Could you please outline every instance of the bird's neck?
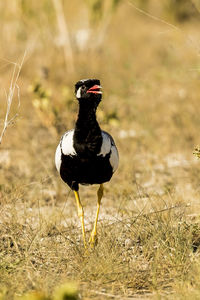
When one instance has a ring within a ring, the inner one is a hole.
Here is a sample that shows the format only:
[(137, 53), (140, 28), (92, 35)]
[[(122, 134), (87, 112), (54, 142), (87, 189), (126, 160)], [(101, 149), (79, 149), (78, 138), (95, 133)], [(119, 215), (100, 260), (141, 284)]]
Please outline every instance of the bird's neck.
[(88, 134), (93, 133), (93, 135), (98, 135), (101, 131), (98, 123), (96, 119), (96, 108), (92, 106), (87, 106), (83, 104), (80, 104), (79, 107), (79, 111), (78, 116), (75, 127), (75, 136), (76, 134), (78, 138), (79, 134), (82, 140), (88, 136)]
[(96, 107), (91, 106), (79, 103), (79, 111), (78, 116), (75, 127), (74, 138), (74, 145), (76, 149), (81, 151), (81, 148), (84, 152), (87, 147), (89, 144), (90, 148), (86, 151), (90, 150), (92, 152), (96, 152), (100, 151), (101, 144), (102, 140), (101, 130), (99, 125), (96, 119)]

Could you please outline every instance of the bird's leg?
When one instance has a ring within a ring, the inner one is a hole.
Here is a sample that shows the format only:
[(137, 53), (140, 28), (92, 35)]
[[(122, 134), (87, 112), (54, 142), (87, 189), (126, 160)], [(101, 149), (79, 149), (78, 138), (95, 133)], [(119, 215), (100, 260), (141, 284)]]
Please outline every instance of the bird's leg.
[(98, 199), (97, 206), (96, 216), (94, 226), (92, 231), (91, 234), (89, 242), (92, 248), (93, 247), (94, 247), (96, 239), (97, 233), (97, 225), (99, 213), (101, 201), (103, 194), (103, 184), (101, 184), (97, 192)]
[(77, 205), (78, 213), (78, 217), (80, 218), (82, 229), (83, 241), (85, 249), (87, 248), (86, 240), (85, 237), (85, 233), (84, 218), (84, 212), (80, 199), (78, 191), (76, 191), (74, 190), (75, 197)]

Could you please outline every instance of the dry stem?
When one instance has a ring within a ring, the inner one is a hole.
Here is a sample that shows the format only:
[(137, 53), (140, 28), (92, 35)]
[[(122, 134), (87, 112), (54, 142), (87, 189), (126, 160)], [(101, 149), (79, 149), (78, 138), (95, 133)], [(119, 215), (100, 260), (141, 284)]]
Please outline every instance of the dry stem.
[(53, 0), (53, 2), (55, 9), (57, 20), (57, 24), (59, 32), (60, 37), (60, 41), (62, 42), (62, 44), (64, 52), (64, 56), (66, 65), (70, 72), (74, 72), (74, 64), (73, 53), (70, 40), (69, 33), (67, 25), (63, 11), (63, 6), (61, 0)]
[(18, 114), (16, 113), (9, 121), (9, 116), (14, 94), (16, 87), (18, 91), (18, 109), (20, 105), (19, 85), (18, 87), (17, 83), (20, 73), (26, 54), (26, 51), (23, 56), (22, 60), (20, 64), (14, 63), (14, 68), (13, 70), (8, 96), (6, 92), (5, 92), (7, 100), (7, 106), (6, 115), (5, 115), (3, 128), (0, 137), (0, 145), (1, 145), (3, 137), (7, 128), (12, 121), (16, 118)]

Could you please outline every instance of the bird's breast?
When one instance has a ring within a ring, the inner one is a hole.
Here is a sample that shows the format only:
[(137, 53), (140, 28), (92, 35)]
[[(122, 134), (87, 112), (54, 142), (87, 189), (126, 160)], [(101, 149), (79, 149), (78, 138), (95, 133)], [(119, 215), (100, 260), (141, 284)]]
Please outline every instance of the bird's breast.
[(71, 156), (67, 156), (62, 154), (61, 161), (60, 174), (63, 180), (68, 183), (70, 181), (75, 181), (82, 184), (99, 184), (104, 182), (109, 181), (112, 176), (113, 172), (112, 167), (109, 161), (109, 155), (105, 156), (106, 157), (100, 156), (95, 156), (87, 157), (76, 155)]
[(102, 137), (101, 132), (98, 134), (93, 134), (92, 132), (88, 132), (88, 134), (86, 135), (76, 134), (76, 131), (73, 137), (73, 145), (76, 152), (79, 155), (87, 157), (96, 156), (99, 152), (101, 148), (102, 142)]

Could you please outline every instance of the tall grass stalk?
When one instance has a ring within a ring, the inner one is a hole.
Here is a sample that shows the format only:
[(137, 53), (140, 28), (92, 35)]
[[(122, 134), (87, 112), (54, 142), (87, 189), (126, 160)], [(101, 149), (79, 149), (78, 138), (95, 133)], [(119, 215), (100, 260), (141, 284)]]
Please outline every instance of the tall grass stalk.
[(63, 7), (62, 2), (61, 0), (53, 0), (53, 2), (56, 14), (58, 30), (59, 30), (59, 35), (60, 41), (64, 51), (64, 57), (67, 69), (70, 72), (74, 72), (75, 68), (74, 67), (74, 62), (73, 53), (70, 40), (68, 28), (65, 17), (63, 11), (64, 11)]
[(14, 67), (12, 74), (12, 76), (8, 95), (5, 91), (7, 103), (7, 108), (4, 120), (3, 128), (0, 137), (0, 145), (1, 145), (3, 137), (5, 133), (7, 128), (10, 124), (18, 115), (17, 112), (10, 120), (9, 118), (11, 107), (13, 100), (15, 91), (17, 88), (18, 94), (17, 92), (18, 102), (18, 109), (20, 106), (20, 91), (19, 87), (17, 83), (24, 61), (26, 54), (26, 50), (21, 61), (19, 65), (18, 63), (13, 63)]

